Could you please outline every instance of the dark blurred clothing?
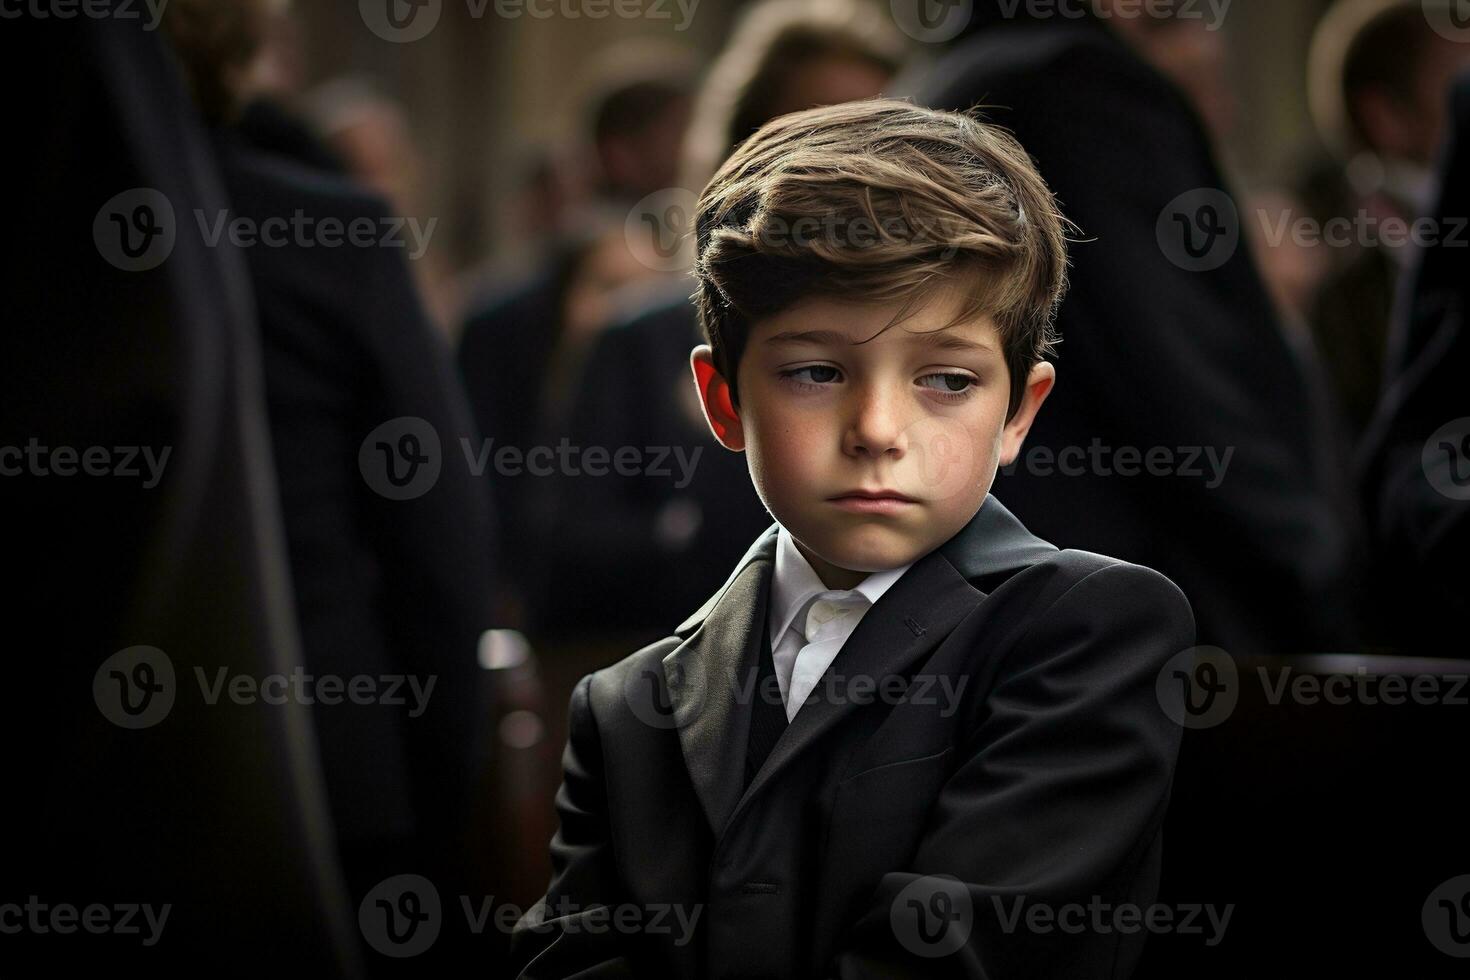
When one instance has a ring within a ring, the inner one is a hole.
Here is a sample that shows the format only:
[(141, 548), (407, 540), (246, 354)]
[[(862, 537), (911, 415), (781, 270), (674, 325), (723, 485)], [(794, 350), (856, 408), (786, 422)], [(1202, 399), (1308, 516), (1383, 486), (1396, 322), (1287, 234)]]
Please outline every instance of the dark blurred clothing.
[(731, 566), (772, 520), (755, 492), (744, 455), (720, 447), (699, 415), (689, 355), (694, 346), (703, 342), (687, 284), (680, 282), (670, 295), (604, 331), (586, 362), (567, 436), (575, 447), (603, 447), (614, 459), (619, 451), (636, 451), (640, 462), (632, 474), (559, 474), (545, 499), (544, 522), (556, 530), (541, 542), (546, 554), (540, 586), (533, 590), (532, 623), (537, 634), (561, 640), (617, 635), (632, 642), (664, 636), (687, 609), (696, 608), (727, 578)]
[(501, 570), (505, 588), (516, 596), (515, 620), (506, 625), (527, 629), (523, 605), (527, 600), (527, 585), (538, 577), (541, 561), (540, 535), (528, 519), (529, 501), (546, 481), (532, 476), (502, 476), (494, 466), (495, 453), (508, 446), (523, 452), (547, 440), (545, 409), (547, 381), (561, 332), (563, 300), (575, 267), (575, 256), (565, 251), (553, 255), (525, 280), (501, 286), (475, 305), (467, 315), (457, 351), (458, 365), (482, 441), (476, 448), (488, 450), (483, 493), (492, 499), (503, 529)]
[[(993, 491), (1034, 533), (1061, 546), (1096, 551), (1158, 569), (1179, 583), (1195, 607), (1201, 641), (1237, 652), (1336, 648), (1351, 638), (1342, 590), (1349, 549), (1343, 494), (1332, 487), (1324, 425), (1311, 408), (1306, 375), (1284, 338), (1250, 255), (1242, 245), (1215, 271), (1187, 271), (1168, 257), (1156, 232), (1165, 208), (1186, 192), (1226, 187), (1203, 128), (1186, 99), (1095, 19), (1010, 20), (989, 19), (977, 4), (978, 33), (959, 39), (925, 84), (919, 101), (941, 108), (964, 110), (983, 103), (986, 117), (1016, 133), (1084, 239), (1072, 247), (1071, 290), (1059, 313), (1058, 385), (1042, 410), (1015, 471), (998, 479)], [(1123, 476), (1095, 464), (1074, 476), (1028, 462), (1039, 448), (1090, 452), (1095, 444), (1110, 450), (1169, 451), (1178, 469), (1165, 476)], [(1204, 449), (1227, 461), (1217, 486), (1205, 464)], [(1184, 472), (1188, 458), (1203, 472)]]
[[(1389, 320), (1401, 272), (1400, 261), (1393, 249), (1379, 243), (1359, 242), (1345, 248), (1327, 248), (1330, 265), (1305, 313), (1345, 438), (1354, 444), (1361, 436), (1377, 406), (1382, 386)], [(1352, 220), (1368, 202), (1355, 193), (1338, 159), (1323, 159), (1307, 167), (1297, 189), (1309, 216), (1324, 230), (1334, 221)], [(1392, 202), (1392, 211), (1408, 210), (1407, 202)]]
[[(1393, 611), (1385, 628), (1403, 642), (1433, 644), (1415, 652), (1439, 655), (1446, 617), (1458, 623), (1470, 607), (1470, 463), (1470, 328), (1465, 321), (1470, 307), (1470, 265), (1463, 243), (1458, 247), (1442, 242), (1422, 252), (1398, 305), (1389, 347), (1389, 371), (1383, 400), (1363, 445), (1363, 486), (1366, 503), (1382, 553), (1377, 565), (1383, 569), (1384, 606)], [(1434, 212), (1443, 230), (1470, 214), (1470, 78), (1461, 78), (1452, 96), (1453, 131), (1441, 173), (1441, 198)]]
[[(388, 205), (348, 181), (254, 149), (228, 131), (215, 140), (234, 217), (256, 223), (301, 213), (315, 221), (374, 222), (373, 245), (290, 243), (278, 248), (261, 242), (245, 251), (258, 303), (269, 415), (306, 666), (315, 674), (341, 677), (407, 675), (433, 685), (421, 716), (409, 717), (412, 689), (406, 682), (399, 692), (410, 704), (320, 704), (316, 716), (330, 804), (355, 885), (370, 885), (373, 875), (355, 862), (398, 847), (410, 861), (420, 845), (449, 849), (469, 790), (477, 740), (478, 635), (494, 624), (491, 587), (494, 544), (491, 510), (464, 461), (462, 444), (477, 437), (448, 353), (424, 314), (401, 249), (377, 245)], [(379, 426), (401, 418), (424, 419), (438, 435), (442, 469), (430, 490), (412, 499), (388, 499), (370, 485), (358, 461), (365, 438)]]
[[(21, 930), (0, 940), (7, 977), (46, 972), (188, 974), (257, 978), (282, 969), (317, 977), (354, 976), (358, 933), (337, 862), (322, 792), (310, 711), (304, 705), (209, 702), (199, 689), (195, 671), (255, 677), (291, 672), (300, 662), (266, 423), (253, 307), (242, 255), (228, 241), (207, 249), (191, 231), (194, 211), (226, 207), (214, 161), (163, 37), (121, 17), (105, 1), (72, 18), (8, 19), (0, 33), (0, 77), (15, 98), (6, 119), (14, 145), (11, 218), (0, 271), (7, 308), (0, 350), (0, 447), (39, 445), (108, 457), (117, 468), (103, 475), (58, 468), (2, 476), (5, 550), (16, 572), (6, 584), (9, 697), (0, 724), (7, 755), (0, 901), (74, 907), (69, 929)], [(153, 677), (107, 669), (114, 653), (139, 645), (152, 646)], [(169, 455), (156, 486), (127, 473), (140, 446)], [(122, 926), (120, 904), (133, 904), (126, 927), (95, 935), (94, 908), (107, 908), (109, 926)], [(168, 915), (152, 944), (139, 902)], [(125, 272), (129, 248), (153, 267)], [(122, 727), (130, 704), (141, 727)]]
[(344, 175), (348, 172), (345, 164), (316, 134), (308, 124), (275, 99), (267, 97), (251, 99), (242, 109), (232, 125), (252, 147), (324, 172)]
[(1400, 270), (1385, 246), (1361, 249), (1324, 279), (1310, 317), (1313, 336), (1349, 435), (1356, 439), (1367, 425), (1377, 405), (1384, 368), (1388, 324)]

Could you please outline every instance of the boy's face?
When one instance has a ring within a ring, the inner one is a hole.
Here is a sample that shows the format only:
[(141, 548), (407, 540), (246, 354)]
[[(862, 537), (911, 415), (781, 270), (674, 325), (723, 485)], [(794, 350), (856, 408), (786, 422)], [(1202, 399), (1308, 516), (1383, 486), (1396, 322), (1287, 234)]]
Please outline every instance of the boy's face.
[[(935, 549), (971, 520), (982, 504), (999, 465), (1012, 463), (1055, 378), (1051, 364), (1039, 363), (1031, 371), (1024, 400), (1010, 421), (1006, 420), (1011, 384), (995, 324), (987, 316), (939, 330), (958, 310), (958, 296), (940, 293), (902, 322), (880, 333), (903, 304), (870, 305), (823, 297), (808, 298), (754, 326), (738, 368), (740, 407), (734, 409), (727, 382), (715, 369), (707, 346), (695, 348), (691, 360), (711, 431), (728, 449), (746, 451), (754, 486), (768, 510), (792, 534), (805, 557), (830, 588), (852, 588), (872, 572), (905, 565)], [(864, 493), (889, 495), (886, 500), (854, 499)]]

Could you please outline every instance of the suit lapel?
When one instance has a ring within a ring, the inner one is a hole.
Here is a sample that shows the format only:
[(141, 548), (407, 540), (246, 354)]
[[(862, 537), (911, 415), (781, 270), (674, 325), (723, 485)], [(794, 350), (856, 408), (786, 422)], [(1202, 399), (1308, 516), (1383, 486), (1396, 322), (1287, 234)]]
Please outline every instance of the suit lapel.
[(672, 711), (687, 769), (712, 830), (718, 837), (740, 797), (744, 781), (745, 751), (749, 728), (751, 703), (745, 695), (757, 669), (771, 586), (777, 528), (775, 524), (760, 536), (719, 592), (678, 629), (686, 639), (662, 660)]
[[(743, 795), (744, 764), (758, 661), (770, 597), (778, 525), (773, 525), (754, 542), (723, 587), (676, 631), (685, 641), (662, 660), (675, 725), (690, 777), (716, 839), (777, 774), (861, 705), (848, 698), (831, 701), (815, 698), (800, 709)], [(848, 678), (902, 675), (931, 652), (1005, 578), (1057, 549), (1029, 533), (994, 497), (988, 497), (971, 522), (942, 547), (920, 559), (869, 609), (829, 669)]]
[[(855, 677), (871, 678), (876, 682), (889, 675), (900, 675), (928, 655), (983, 598), (940, 553), (934, 552), (917, 561), (878, 601), (862, 619), (827, 671), (849, 680)], [(737, 805), (732, 822), (777, 774), (864, 704), (850, 697), (824, 700), (820, 683), (809, 701), (799, 709)]]

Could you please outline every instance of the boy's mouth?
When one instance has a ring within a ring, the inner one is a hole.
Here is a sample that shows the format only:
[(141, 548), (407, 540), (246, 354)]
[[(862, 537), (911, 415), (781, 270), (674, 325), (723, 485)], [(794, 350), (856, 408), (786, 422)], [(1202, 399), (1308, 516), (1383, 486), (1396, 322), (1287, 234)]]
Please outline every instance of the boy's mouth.
[(858, 513), (881, 514), (894, 514), (918, 503), (914, 498), (895, 490), (878, 489), (874, 490), (859, 489), (845, 492), (828, 498), (830, 502), (844, 509)]

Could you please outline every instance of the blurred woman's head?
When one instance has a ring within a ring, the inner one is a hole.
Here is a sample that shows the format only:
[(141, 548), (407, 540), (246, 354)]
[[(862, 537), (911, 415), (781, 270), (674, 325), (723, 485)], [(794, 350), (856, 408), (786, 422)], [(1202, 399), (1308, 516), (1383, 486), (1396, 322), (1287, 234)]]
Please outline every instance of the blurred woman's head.
[(908, 52), (905, 40), (888, 19), (864, 0), (766, 0), (751, 7), (737, 26), (727, 47), (714, 62), (698, 95), (693, 122), (685, 147), (684, 186), (698, 190), (736, 146), (771, 118), (804, 109), (879, 96), (904, 64)]

